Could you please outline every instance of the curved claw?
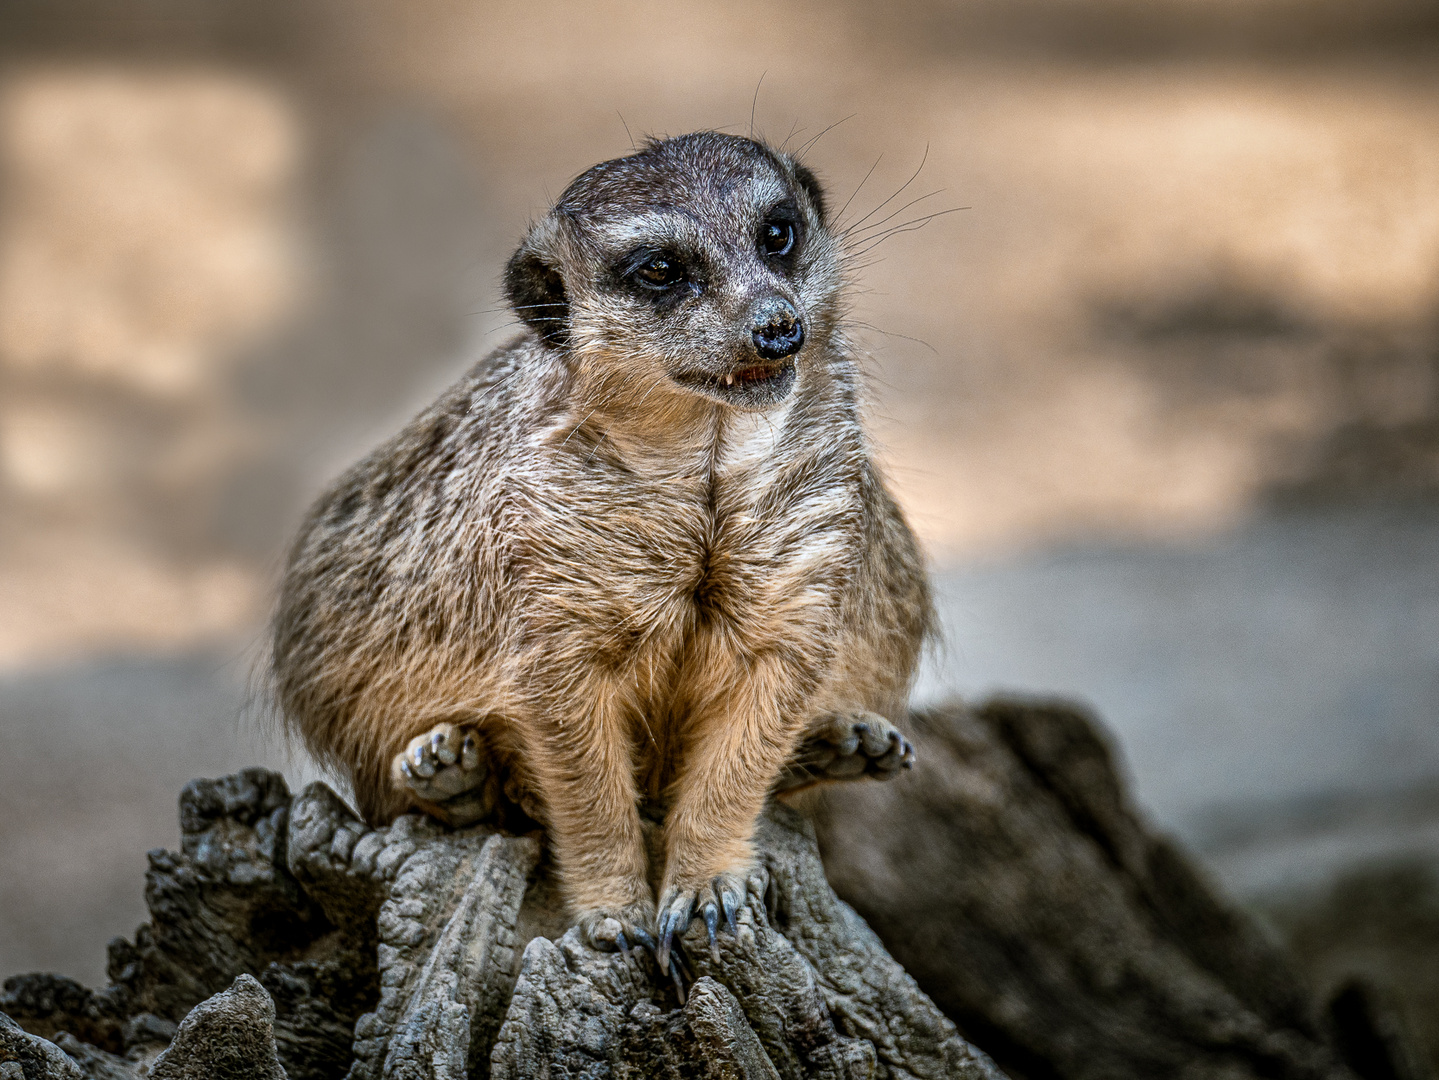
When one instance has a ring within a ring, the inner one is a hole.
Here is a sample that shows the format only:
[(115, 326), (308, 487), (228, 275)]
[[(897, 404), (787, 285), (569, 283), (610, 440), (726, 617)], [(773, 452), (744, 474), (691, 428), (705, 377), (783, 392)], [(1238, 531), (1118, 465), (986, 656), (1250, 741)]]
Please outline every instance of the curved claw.
[(655, 951), (656, 958), (661, 970), (666, 972), (670, 971), (671, 952), (674, 932), (669, 912), (662, 916), (658, 927), (659, 937), (659, 944)]
[(449, 741), (444, 731), (437, 730), (430, 735), (430, 753), (443, 765), (453, 764), (458, 758), (458, 750)]
[(692, 902), (688, 900), (675, 900), (661, 915), (658, 927), (660, 941), (656, 956), (662, 970), (668, 970), (670, 965), (670, 956), (674, 937), (677, 933), (682, 933), (689, 924), (692, 913)]
[(602, 953), (620, 953), (627, 963), (640, 945), (653, 948), (653, 939), (641, 926), (653, 919), (649, 904), (633, 904), (595, 910), (581, 914), (576, 926), (582, 942), (588, 947)]
[(463, 741), (460, 754), (460, 762), (463, 769), (467, 771), (473, 771), (479, 764), (479, 748), (478, 743), (473, 733), (467, 733)]
[(727, 889), (721, 892), (721, 902), (727, 924), (732, 934), (738, 935), (736, 916), (739, 903), (738, 897)]
[(719, 963), (719, 953), (717, 941), (717, 933), (719, 914), (718, 909), (712, 901), (703, 906), (703, 919), (706, 927), (711, 957), (714, 962)]
[(686, 994), (680, 969), (680, 965), (677, 954), (674, 962), (669, 968), (669, 972), (680, 1004), (682, 1007), (686, 1002)]

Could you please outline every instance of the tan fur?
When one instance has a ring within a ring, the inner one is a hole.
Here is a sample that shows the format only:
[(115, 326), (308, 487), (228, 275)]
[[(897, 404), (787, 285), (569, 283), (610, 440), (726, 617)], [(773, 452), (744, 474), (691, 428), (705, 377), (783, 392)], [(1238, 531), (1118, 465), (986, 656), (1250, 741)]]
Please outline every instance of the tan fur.
[[(492, 761), (538, 803), (575, 913), (654, 925), (639, 807), (645, 799), (666, 807), (661, 895), (706, 899), (712, 879), (748, 870), (751, 832), (764, 800), (807, 731), (836, 712), (866, 711), (898, 719), (931, 614), (923, 570), (912, 536), (873, 466), (860, 421), (860, 371), (842, 332), (842, 240), (830, 231), (814, 180), (790, 159), (746, 140), (705, 133), (663, 143), (586, 173), (535, 228), (511, 265), (511, 294), (534, 329), (481, 362), (399, 434), (346, 473), (312, 510), (293, 548), (274, 625), (273, 680), (284, 717), (316, 755), (351, 778), (363, 815), (377, 823), (417, 805), (443, 815), (397, 782), (391, 766), (408, 742), (443, 720), (476, 727)], [(772, 294), (791, 300), (806, 330), (792, 393), (769, 407), (733, 406), (677, 383), (676, 372), (723, 373), (755, 361), (745, 314)], [(666, 309), (614, 282), (614, 259), (654, 236), (694, 256), (695, 296)], [(791, 267), (753, 254), (754, 222), (782, 198), (798, 208), (805, 244)]]

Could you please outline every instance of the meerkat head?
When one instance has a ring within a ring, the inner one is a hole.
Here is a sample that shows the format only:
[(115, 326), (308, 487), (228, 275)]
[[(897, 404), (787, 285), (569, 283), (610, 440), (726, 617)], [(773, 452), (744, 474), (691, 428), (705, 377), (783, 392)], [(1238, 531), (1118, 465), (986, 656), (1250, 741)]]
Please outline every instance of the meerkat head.
[(709, 131), (650, 143), (634, 155), (598, 164), (573, 181), (546, 217), (537, 222), (506, 267), (506, 290), (517, 313), (545, 342), (627, 385), (665, 388), (748, 410), (770, 408), (790, 396), (812, 357), (824, 357), (837, 324), (840, 284), (839, 243), (829, 230), (824, 195), (813, 173), (794, 159), (753, 140)]

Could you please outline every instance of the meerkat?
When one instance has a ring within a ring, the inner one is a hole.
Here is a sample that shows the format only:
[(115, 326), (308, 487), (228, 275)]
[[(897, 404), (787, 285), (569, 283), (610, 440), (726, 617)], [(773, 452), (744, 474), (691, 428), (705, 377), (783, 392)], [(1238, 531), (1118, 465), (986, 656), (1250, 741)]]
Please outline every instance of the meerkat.
[[(320, 760), (350, 779), (360, 811), (374, 824), (416, 807), (458, 826), (482, 818), (506, 791), (544, 825), (567, 901), (586, 941), (597, 948), (649, 945), (667, 968), (672, 939), (700, 916), (713, 942), (722, 915), (732, 931), (753, 859), (751, 835), (768, 796), (816, 780), (897, 773), (914, 754), (892, 722), (901, 716), (933, 610), (918, 545), (874, 464), (861, 419), (861, 368), (845, 332), (845, 251), (816, 175), (792, 157), (751, 139), (704, 131), (659, 141), (583, 172), (531, 229), (505, 268), (505, 290), (525, 332), (478, 364), (395, 437), (346, 472), (313, 506), (291, 550), (273, 626), (272, 679), (282, 717)], [(662, 857), (648, 865), (641, 807), (661, 811)]]

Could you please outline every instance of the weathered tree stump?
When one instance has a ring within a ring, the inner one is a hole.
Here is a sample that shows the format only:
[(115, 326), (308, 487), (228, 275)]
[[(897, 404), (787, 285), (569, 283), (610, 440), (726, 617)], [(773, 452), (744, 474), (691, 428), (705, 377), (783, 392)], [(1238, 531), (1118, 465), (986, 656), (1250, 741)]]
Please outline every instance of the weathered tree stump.
[(1070, 707), (1006, 702), (918, 715), (910, 722), (921, 752), (915, 774), (888, 784), (859, 783), (828, 788), (811, 808), (820, 834), (792, 808), (772, 806), (757, 832), (760, 859), (736, 936), (723, 931), (713, 954), (697, 921), (683, 940), (682, 986), (662, 974), (648, 953), (602, 954), (582, 946), (566, 920), (540, 834), (517, 835), (486, 826), (454, 831), (412, 814), (383, 829), (366, 828), (323, 783), (292, 799), (280, 777), (260, 769), (188, 785), (181, 796), (181, 852), (152, 851), (145, 891), (151, 917), (131, 941), (110, 943), (108, 988), (96, 992), (54, 975), (19, 976), (6, 982), (0, 1008), (21, 1026), (0, 1019), (0, 1079), (231, 1076), (304, 1080), (479, 1077), (788, 1077), (998, 1078), (1005, 1075), (964, 1037), (993, 1052), (1010, 1075), (1030, 1080), (1146, 1077), (1419, 1080), (1393, 1033), (1372, 1009), (1316, 1010), (1283, 956), (1245, 916), (1219, 899), (1173, 844), (1150, 833), (1126, 800), (1109, 751), (1092, 721)]
[[(53, 975), (11, 979), (0, 1005), (35, 1034), (57, 1038), (58, 1046), (12, 1031), (0, 1037), (0, 1061), (9, 1052), (28, 1079), (69, 1061), (73, 1076), (134, 1077), (148, 1064), (151, 1076), (263, 1075), (277, 1056), (291, 1080), (494, 1077), (999, 1078), (1002, 1074), (964, 1039), (827, 884), (808, 822), (790, 809), (772, 806), (757, 834), (761, 861), (735, 935), (723, 931), (712, 955), (698, 921), (684, 939), (682, 979), (663, 976), (648, 953), (601, 953), (583, 946), (567, 923), (539, 834), (513, 836), (482, 826), (453, 832), (424, 817), (405, 815), (385, 829), (368, 830), (327, 786), (315, 783), (291, 801), (280, 776), (254, 768), (220, 780), (192, 782), (181, 795), (182, 852), (151, 852), (146, 892), (152, 918), (130, 942), (111, 943), (109, 988), (96, 994)], [(215, 1038), (216, 1016), (229, 1025), (233, 1039)], [(248, 1074), (230, 1067), (236, 1061), (252, 1062)]]

